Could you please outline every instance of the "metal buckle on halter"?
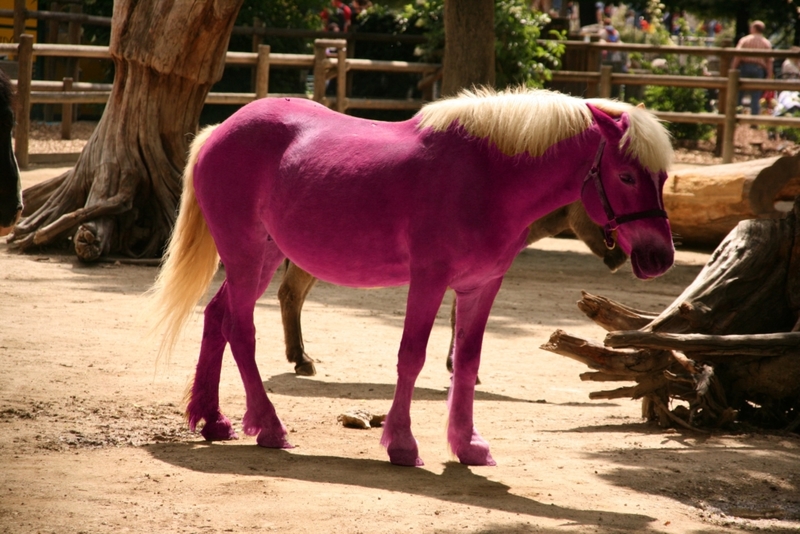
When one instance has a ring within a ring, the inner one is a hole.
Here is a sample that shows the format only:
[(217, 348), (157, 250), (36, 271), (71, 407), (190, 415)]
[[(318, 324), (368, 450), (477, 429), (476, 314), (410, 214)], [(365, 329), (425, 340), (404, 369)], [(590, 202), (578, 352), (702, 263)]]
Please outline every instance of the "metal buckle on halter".
[(602, 138), (597, 151), (593, 165), (585, 178), (583, 187), (590, 182), (594, 182), (599, 197), (607, 219), (607, 223), (603, 226), (604, 238), (607, 249), (612, 250), (616, 244), (613, 233), (622, 224), (646, 218), (659, 217), (668, 218), (667, 214), (665, 210), (656, 208), (617, 216), (611, 206), (602, 181), (600, 173), (600, 163), (606, 142), (605, 138)]

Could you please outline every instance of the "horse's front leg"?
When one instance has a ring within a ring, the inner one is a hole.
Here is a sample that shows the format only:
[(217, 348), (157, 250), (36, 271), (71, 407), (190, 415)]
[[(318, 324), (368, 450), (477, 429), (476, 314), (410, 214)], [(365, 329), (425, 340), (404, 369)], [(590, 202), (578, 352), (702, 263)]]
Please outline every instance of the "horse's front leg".
[(284, 332), (286, 355), (288, 361), (294, 363), (296, 375), (313, 376), (316, 372), (313, 361), (305, 354), (301, 326), (301, 311), (307, 295), (317, 280), (314, 276), (299, 268), (293, 263), (289, 262), (278, 292), (281, 309), (282, 321)]
[(398, 376), (395, 393), (392, 405), (384, 423), (384, 430), (381, 442), (387, 449), (391, 462), (396, 465), (413, 466), (420, 466), (424, 464), (418, 454), (418, 445), (411, 431), (410, 408), (415, 382), (425, 362), (427, 344), (434, 321), (446, 289), (446, 281), (419, 280), (412, 278), (409, 289), (404, 329), (399, 351), (397, 368)]
[(469, 465), (496, 465), (489, 451), (489, 445), (478, 433), (473, 424), (473, 404), (476, 379), (478, 375), (482, 342), (487, 321), (494, 300), (502, 282), (502, 278), (498, 278), (481, 287), (464, 292), (456, 291), (456, 332), (454, 369), (448, 402), (449, 406), (448, 442), (452, 451), (458, 458), (461, 463)]

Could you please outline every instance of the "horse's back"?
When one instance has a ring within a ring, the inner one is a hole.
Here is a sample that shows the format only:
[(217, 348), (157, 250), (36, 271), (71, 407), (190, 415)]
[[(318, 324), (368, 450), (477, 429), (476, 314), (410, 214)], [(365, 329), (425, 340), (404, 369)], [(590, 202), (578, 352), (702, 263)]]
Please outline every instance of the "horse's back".
[(408, 281), (408, 247), (404, 241), (412, 211), (421, 154), (417, 130), (413, 123), (387, 123), (354, 118), (333, 112), (318, 104), (298, 99), (263, 99), (245, 107), (215, 129), (203, 146), (194, 170), (196, 195), (216, 239), (233, 232), (237, 241), (257, 242), (267, 236), (291, 259), (320, 278), (342, 284), (365, 286), (401, 284)]

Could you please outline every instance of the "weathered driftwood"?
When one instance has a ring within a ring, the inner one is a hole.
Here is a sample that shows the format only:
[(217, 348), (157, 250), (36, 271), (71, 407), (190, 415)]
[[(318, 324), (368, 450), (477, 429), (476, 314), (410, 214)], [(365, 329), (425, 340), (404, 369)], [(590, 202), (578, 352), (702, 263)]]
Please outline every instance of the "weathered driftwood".
[(581, 361), (595, 371), (580, 375), (582, 380), (602, 381), (635, 381), (636, 385), (591, 394), (590, 398), (642, 398), (644, 416), (665, 426), (711, 428), (742, 422), (770, 428), (798, 429), (800, 425), (800, 336), (798, 318), (800, 310), (800, 203), (796, 203), (793, 212), (780, 220), (751, 220), (740, 223), (714, 252), (709, 262), (693, 282), (676, 300), (657, 316), (584, 292), (578, 307), (600, 325), (610, 331), (602, 345), (557, 331), (542, 348)]
[(795, 195), (788, 196), (794, 190), (800, 190), (800, 154), (728, 164), (677, 170), (672, 173), (664, 188), (664, 202), (675, 234), (680, 241), (687, 244), (717, 245), (742, 220), (761, 218), (776, 218), (782, 215), (774, 206), (777, 200), (791, 200)]

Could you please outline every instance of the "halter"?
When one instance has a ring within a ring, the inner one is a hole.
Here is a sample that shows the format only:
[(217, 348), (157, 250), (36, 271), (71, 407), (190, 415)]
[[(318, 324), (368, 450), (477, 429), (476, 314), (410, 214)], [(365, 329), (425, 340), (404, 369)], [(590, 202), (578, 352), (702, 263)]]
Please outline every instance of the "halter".
[(592, 166), (584, 181), (583, 188), (585, 188), (588, 183), (593, 181), (608, 221), (603, 227), (605, 243), (608, 249), (613, 249), (616, 245), (612, 232), (618, 228), (622, 224), (642, 219), (656, 217), (669, 218), (665, 210), (656, 208), (618, 216), (615, 213), (606, 194), (600, 174), (600, 163), (606, 142), (605, 138), (602, 138)]

